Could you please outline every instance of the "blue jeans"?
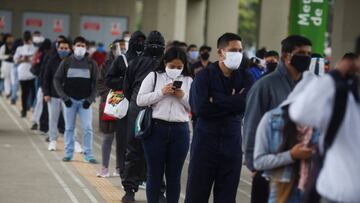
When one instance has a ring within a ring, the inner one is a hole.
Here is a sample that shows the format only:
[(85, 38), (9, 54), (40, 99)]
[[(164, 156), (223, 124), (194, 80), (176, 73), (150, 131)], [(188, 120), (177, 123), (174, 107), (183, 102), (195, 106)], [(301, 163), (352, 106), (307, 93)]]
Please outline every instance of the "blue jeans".
[(179, 199), (181, 187), (181, 174), (183, 166), (189, 147), (189, 130), (188, 123), (174, 123), (157, 120), (153, 120), (153, 125), (151, 135), (143, 141), (144, 150), (147, 167), (147, 187), (146, 191), (148, 203), (158, 203), (159, 201), (161, 186), (165, 171), (166, 183), (166, 195), (168, 203), (177, 203)]
[(84, 154), (86, 157), (93, 156), (92, 150), (93, 142), (92, 114), (92, 108), (84, 109), (83, 106), (84, 99), (80, 100), (76, 100), (71, 98), (72, 106), (68, 107), (63, 103), (65, 126), (64, 140), (65, 150), (65, 157), (73, 157), (75, 138), (76, 115), (79, 114), (81, 127), (82, 131), (82, 143), (84, 151)]
[(15, 102), (17, 99), (17, 91), (19, 87), (18, 73), (17, 66), (18, 65), (14, 65), (11, 70), (11, 100)]
[(60, 115), (62, 108), (61, 103), (62, 105), (62, 102), (60, 98), (51, 97), (51, 100), (47, 103), (49, 115), (49, 135), (50, 141), (56, 141), (58, 136), (58, 123)]
[[(287, 203), (300, 203), (304, 202), (304, 193), (298, 189), (296, 183), (295, 185), (292, 190), (292, 191), (287, 200)], [(276, 188), (276, 183), (274, 182), (272, 182), (271, 185), (270, 193), (268, 203), (276, 203), (279, 195)]]

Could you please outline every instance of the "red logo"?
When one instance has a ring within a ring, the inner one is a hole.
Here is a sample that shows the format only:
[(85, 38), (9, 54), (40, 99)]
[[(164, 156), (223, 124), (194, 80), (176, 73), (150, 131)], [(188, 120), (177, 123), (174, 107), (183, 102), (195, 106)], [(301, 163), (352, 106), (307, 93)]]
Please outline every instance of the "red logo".
[(100, 23), (94, 22), (85, 22), (83, 25), (83, 29), (88, 30), (99, 31), (101, 27)]
[(121, 34), (120, 25), (120, 23), (112, 23), (111, 30), (111, 32), (110, 30), (112, 36), (117, 36)]
[(27, 18), (25, 22), (26, 26), (33, 27), (41, 27), (43, 26), (43, 22), (42, 19), (31, 18)]
[(61, 19), (54, 19), (54, 32), (57, 33), (61, 33), (63, 30), (63, 20)]

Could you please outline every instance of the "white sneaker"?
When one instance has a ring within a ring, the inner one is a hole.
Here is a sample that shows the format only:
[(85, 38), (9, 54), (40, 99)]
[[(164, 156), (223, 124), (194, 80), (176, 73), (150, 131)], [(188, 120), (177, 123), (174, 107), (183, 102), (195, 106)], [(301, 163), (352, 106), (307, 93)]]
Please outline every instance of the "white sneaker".
[(56, 141), (50, 141), (50, 142), (48, 146), (48, 150), (51, 151), (56, 151), (56, 143), (57, 145)]
[(75, 141), (75, 153), (82, 153), (83, 151), (83, 150), (79, 142), (77, 141)]
[(139, 188), (145, 190), (146, 190), (146, 182), (141, 182), (143, 183), (139, 185)]

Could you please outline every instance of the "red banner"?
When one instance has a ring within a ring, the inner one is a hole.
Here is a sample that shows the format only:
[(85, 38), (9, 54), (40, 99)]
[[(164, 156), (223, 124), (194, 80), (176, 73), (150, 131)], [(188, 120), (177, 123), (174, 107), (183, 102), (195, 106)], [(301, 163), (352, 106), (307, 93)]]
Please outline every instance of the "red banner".
[(85, 22), (83, 26), (84, 29), (86, 30), (90, 30), (99, 31), (101, 27), (100, 23), (94, 22)]
[(42, 19), (31, 18), (27, 18), (25, 22), (26, 26), (36, 27), (40, 27), (39, 28), (43, 26), (43, 22)]

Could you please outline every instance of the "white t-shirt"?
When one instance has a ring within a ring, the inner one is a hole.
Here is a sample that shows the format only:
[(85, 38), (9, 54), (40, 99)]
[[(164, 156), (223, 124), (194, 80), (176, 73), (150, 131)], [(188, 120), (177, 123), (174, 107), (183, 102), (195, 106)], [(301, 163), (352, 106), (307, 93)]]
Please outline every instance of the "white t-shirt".
[[(30, 61), (37, 50), (37, 48), (32, 44), (30, 45), (26, 44), (17, 48), (14, 57), (14, 62), (17, 64), (21, 56), (29, 56), (30, 60)], [(17, 65), (18, 72), (18, 76), (20, 81), (30, 80), (35, 78), (35, 75), (32, 74), (30, 70), (32, 66), (31, 63), (31, 62), (23, 62)]]
[(175, 81), (169, 77), (168, 77), (166, 73), (157, 73), (157, 80), (156, 84), (155, 91), (153, 91), (154, 79), (154, 72), (150, 72), (147, 76), (143, 81), (138, 94), (137, 99), (137, 106), (147, 106), (152, 105), (153, 111), (153, 118), (162, 120), (170, 122), (187, 122), (190, 120), (189, 117), (190, 108), (189, 101), (189, 93), (191, 86), (192, 81), (193, 81), (191, 77), (180, 76), (175, 80), (183, 82), (181, 89), (186, 93), (182, 99), (175, 98), (177, 97), (170, 95), (163, 95), (162, 90), (163, 87), (168, 84)]
[[(318, 192), (323, 196), (332, 201), (349, 203), (352, 202), (360, 202), (360, 104), (357, 103), (352, 93), (349, 92), (346, 112), (333, 144), (327, 152), (323, 167), (318, 178), (316, 187)], [(321, 130), (322, 136), (320, 140), (320, 148), (322, 148), (324, 140), (324, 136), (327, 130), (332, 115), (335, 93), (335, 82), (329, 74), (312, 81), (299, 96), (290, 107), (289, 112), (291, 118), (296, 122), (303, 125), (312, 126)]]

